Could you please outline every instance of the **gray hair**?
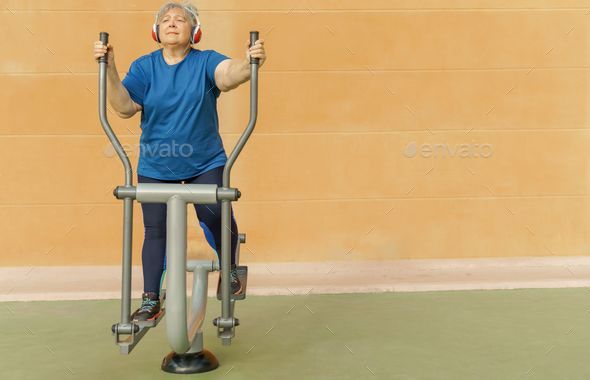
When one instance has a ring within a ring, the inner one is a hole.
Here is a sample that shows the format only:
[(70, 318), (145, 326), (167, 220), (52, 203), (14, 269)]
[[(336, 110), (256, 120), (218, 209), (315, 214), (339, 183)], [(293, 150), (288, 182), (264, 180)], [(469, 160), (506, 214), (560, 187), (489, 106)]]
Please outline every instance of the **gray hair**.
[(169, 1), (162, 6), (157, 13), (156, 19), (156, 23), (159, 23), (160, 19), (169, 11), (172, 9), (182, 9), (191, 25), (191, 27), (197, 26), (197, 20), (196, 16), (198, 16), (198, 10), (194, 5), (187, 1), (180, 3)]

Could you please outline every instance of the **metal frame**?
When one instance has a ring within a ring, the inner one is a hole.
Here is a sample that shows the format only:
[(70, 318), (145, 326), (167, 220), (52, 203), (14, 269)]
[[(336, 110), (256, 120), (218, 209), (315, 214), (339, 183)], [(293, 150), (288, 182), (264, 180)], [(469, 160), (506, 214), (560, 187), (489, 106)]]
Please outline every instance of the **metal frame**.
[[(121, 353), (129, 354), (151, 327), (155, 327), (166, 313), (168, 317), (167, 329), (168, 341), (175, 353), (193, 353), (203, 351), (203, 338), (201, 329), (205, 314), (207, 298), (207, 276), (209, 272), (221, 270), (221, 291), (222, 315), (213, 321), (218, 330), (218, 335), (224, 345), (230, 345), (239, 321), (234, 316), (234, 303), (236, 298), (230, 294), (231, 241), (231, 202), (239, 200), (240, 194), (238, 190), (230, 187), (230, 173), (232, 167), (253, 131), (257, 117), (258, 79), (258, 59), (251, 59), (250, 100), (250, 117), (247, 127), (228, 158), (223, 174), (223, 186), (191, 184), (140, 184), (134, 186), (130, 161), (108, 121), (106, 111), (107, 71), (106, 56), (99, 59), (99, 116), (103, 129), (113, 146), (123, 165), (125, 173), (125, 185), (116, 187), (114, 191), (115, 198), (123, 200), (123, 246), (122, 269), (121, 315), (120, 322), (114, 325), (112, 329)], [(148, 203), (167, 203), (167, 243), (166, 308), (156, 320), (150, 323), (137, 323), (130, 320), (131, 306), (131, 283), (133, 200)], [(192, 260), (187, 263), (186, 253), (187, 243), (187, 207), (188, 203), (205, 204), (215, 204), (221, 201), (222, 211), (222, 226), (221, 267), (217, 260)], [(191, 302), (191, 315), (187, 318), (186, 285), (186, 271), (194, 272)], [(100, 39), (106, 46), (108, 42), (108, 33), (100, 32)], [(251, 45), (258, 39), (258, 32), (250, 32)], [(238, 244), (245, 242), (245, 235), (240, 234)]]
[[(250, 112), (249, 121), (246, 129), (241, 136), (229, 157), (224, 168), (223, 175), (222, 189), (226, 190), (230, 189), (230, 178), (231, 170), (235, 162), (253, 131), (257, 120), (258, 88), (258, 59), (250, 58)], [(218, 336), (222, 341), (222, 345), (229, 345), (234, 335), (234, 328), (238, 323), (234, 317), (230, 294), (230, 272), (226, 270), (221, 273), (222, 279), (221, 283), (222, 311), (222, 316), (215, 319), (214, 323), (218, 329)], [(222, 212), (222, 251), (221, 256), (222, 264), (222, 268), (229, 268), (231, 264), (231, 205), (229, 200), (221, 200)], [(250, 32), (250, 47), (259, 39), (259, 32)]]

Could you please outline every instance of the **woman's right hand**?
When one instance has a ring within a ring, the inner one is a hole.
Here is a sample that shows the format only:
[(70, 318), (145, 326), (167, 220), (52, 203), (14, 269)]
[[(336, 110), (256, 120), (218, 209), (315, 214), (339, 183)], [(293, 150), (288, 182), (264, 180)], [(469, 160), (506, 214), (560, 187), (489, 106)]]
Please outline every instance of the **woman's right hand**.
[(114, 51), (113, 47), (110, 43), (106, 46), (100, 41), (95, 41), (94, 46), (94, 57), (96, 61), (97, 61), (106, 54), (107, 56), (107, 64), (112, 64), (114, 61)]

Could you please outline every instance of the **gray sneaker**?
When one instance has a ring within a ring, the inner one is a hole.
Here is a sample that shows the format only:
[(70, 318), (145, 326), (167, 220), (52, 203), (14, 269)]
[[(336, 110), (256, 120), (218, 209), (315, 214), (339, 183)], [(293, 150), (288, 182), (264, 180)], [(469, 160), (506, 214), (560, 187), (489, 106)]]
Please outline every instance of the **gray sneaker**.
[(230, 271), (230, 276), (231, 292), (235, 295), (241, 294), (242, 292), (242, 285), (240, 281), (238, 276), (237, 267), (233, 266), (231, 270)]
[[(232, 266), (230, 270), (230, 287), (232, 294), (236, 295), (240, 295), (242, 292), (242, 285), (238, 277), (237, 267), (233, 265)], [(218, 283), (218, 289), (217, 294), (220, 295), (221, 293), (221, 274), (220, 272)]]
[(138, 309), (131, 315), (131, 319), (135, 321), (144, 321), (154, 319), (160, 311), (160, 302), (159, 298), (157, 294), (153, 292), (142, 293), (142, 303), (139, 309)]

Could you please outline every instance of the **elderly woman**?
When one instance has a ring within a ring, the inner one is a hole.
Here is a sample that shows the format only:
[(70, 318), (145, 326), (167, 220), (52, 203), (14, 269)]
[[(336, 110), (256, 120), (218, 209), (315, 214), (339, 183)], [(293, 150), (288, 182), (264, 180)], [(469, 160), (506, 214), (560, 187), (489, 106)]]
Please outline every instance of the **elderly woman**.
[[(219, 132), (216, 102), (220, 93), (230, 91), (248, 80), (250, 76), (249, 57), (259, 58), (260, 66), (265, 62), (264, 40), (259, 40), (248, 48), (244, 59), (232, 59), (213, 50), (201, 50), (191, 47), (202, 37), (196, 8), (189, 3), (168, 2), (158, 11), (153, 29), (153, 37), (162, 47), (135, 60), (124, 79), (120, 81), (115, 64), (114, 51), (112, 44), (105, 46), (98, 40), (94, 45), (95, 60), (107, 55), (107, 73), (110, 104), (120, 118), (129, 118), (141, 111), (141, 122), (140, 153), (137, 171), (139, 183), (181, 183), (222, 185), (222, 171), (227, 158)], [(147, 320), (155, 317), (160, 310), (159, 293), (164, 266), (166, 241), (166, 204), (141, 203), (145, 232), (142, 254), (144, 289), (141, 306), (132, 315), (133, 320)], [(196, 214), (208, 240), (220, 257), (221, 237), (221, 209), (219, 205), (195, 205)], [(232, 252), (231, 289), (234, 294), (239, 294), (242, 290), (236, 271), (235, 255), (237, 244), (238, 229), (232, 213)]]

